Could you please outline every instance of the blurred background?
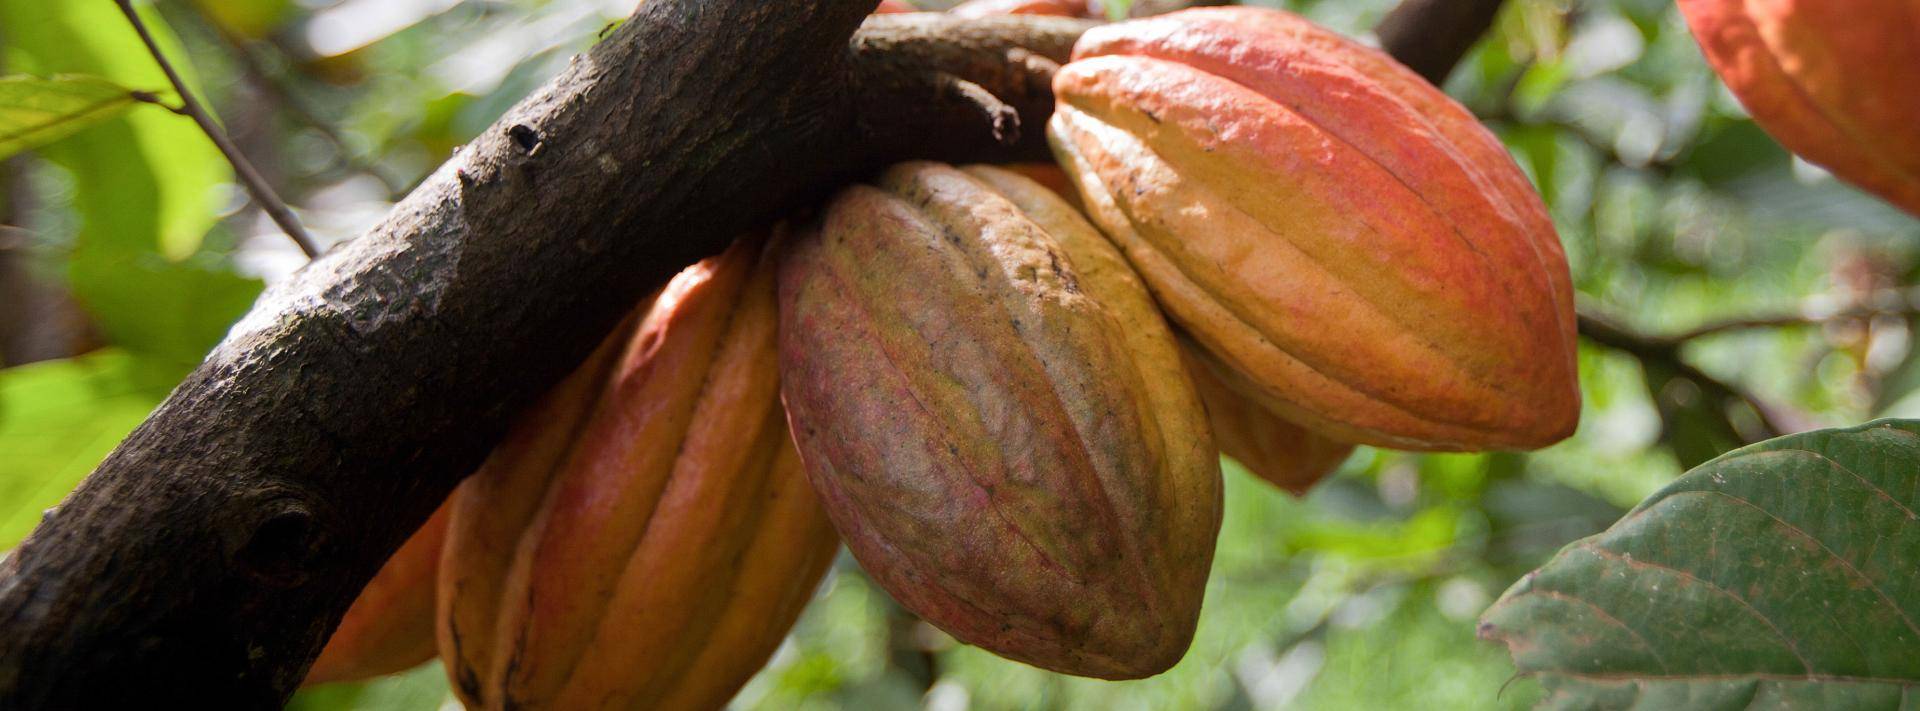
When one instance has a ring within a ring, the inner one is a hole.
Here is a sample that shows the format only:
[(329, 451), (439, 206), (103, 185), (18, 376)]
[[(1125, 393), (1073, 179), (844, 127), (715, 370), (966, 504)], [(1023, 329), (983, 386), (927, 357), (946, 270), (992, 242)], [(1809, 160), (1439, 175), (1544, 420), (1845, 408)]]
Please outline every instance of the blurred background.
[[(1227, 463), (1227, 514), (1197, 641), (1181, 665), (1154, 679), (1113, 684), (1052, 675), (962, 646), (904, 614), (843, 555), (786, 645), (735, 702), (737, 708), (1122, 709), (1525, 708), (1540, 695), (1496, 647), (1475, 640), (1475, 617), (1511, 583), (1571, 540), (1597, 532), (1681, 471), (1736, 446), (1784, 432), (1920, 413), (1920, 361), (1913, 343), (1920, 223), (1794, 159), (1754, 126), (1707, 68), (1672, 3), (1660, 0), (1510, 0), (1489, 35), (1458, 68), (1445, 88), (1488, 122), (1539, 186), (1561, 230), (1587, 322), (1580, 357), (1586, 410), (1576, 436), (1533, 454), (1415, 455), (1363, 448), (1305, 499), (1285, 495)], [(231, 170), (188, 119), (139, 105), (60, 142), (0, 162), (0, 462), (0, 551), (12, 546), (158, 402), (244, 312), (261, 287), (296, 270), (305, 259), (232, 183)], [(632, 9), (631, 0), (164, 0), (145, 8), (166, 46), (245, 152), (324, 243), (348, 239), (371, 225), (413, 184)], [(110, 1), (0, 0), (0, 74), (95, 73), (136, 89), (166, 85)], [(302, 691), (295, 709), (456, 709), (437, 662), (400, 676)], [(1392, 6), (1392, 0), (1267, 1), (1359, 37)]]

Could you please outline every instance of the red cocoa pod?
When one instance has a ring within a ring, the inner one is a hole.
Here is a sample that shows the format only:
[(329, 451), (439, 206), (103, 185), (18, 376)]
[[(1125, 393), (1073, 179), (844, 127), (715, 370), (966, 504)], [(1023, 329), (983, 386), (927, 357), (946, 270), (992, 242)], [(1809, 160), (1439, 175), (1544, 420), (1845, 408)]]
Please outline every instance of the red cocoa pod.
[[(805, 478), (778, 403), (773, 262), (750, 239), (679, 274), (645, 309), (637, 325), (583, 367), (585, 387), (563, 382), (540, 419), (528, 420), (459, 491), (444, 567), (455, 583), (441, 599), (441, 623), (450, 675), (469, 706), (497, 709), (718, 708), (763, 664), (792, 625), (832, 558), (838, 543)], [(612, 351), (611, 369), (596, 363)]]
[(1542, 202), (1498, 141), (1455, 102), (1386, 56), (1284, 12), (1251, 8), (1202, 8), (1095, 28), (1086, 33), (1053, 83), (1059, 104), (1048, 128), (1057, 158), (1074, 178), (1091, 216), (1123, 250), (1169, 314), (1223, 369), (1229, 384), (1285, 418), (1340, 440), (1428, 451), (1542, 447), (1572, 433), (1579, 413), (1572, 292), (1565, 258)]
[(1086, 0), (970, 0), (950, 9), (949, 14), (967, 17), (979, 17), (1022, 14), (1079, 17), (1095, 17)]
[(1251, 473), (1288, 492), (1299, 495), (1336, 470), (1351, 454), (1355, 445), (1330, 439), (1280, 417), (1267, 408), (1228, 385), (1215, 372), (1216, 366), (1194, 346), (1184, 343), (1182, 351), (1200, 397), (1207, 410), (1212, 433), (1221, 453), (1237, 461)]
[(820, 231), (797, 238), (780, 269), (782, 388), (797, 446), (821, 501), (862, 567), (906, 608), (964, 641), (1015, 660), (1064, 673), (1117, 679), (1150, 676), (1176, 663), (1191, 640), (1219, 524), (1221, 498), (1217, 455), (1172, 335), (1124, 258), (1063, 200), (1034, 182), (1002, 170), (907, 162), (886, 171), (874, 186), (850, 186), (827, 206)]
[(410, 669), (435, 657), (434, 609), (436, 576), (450, 508), (444, 503), (388, 560), (356, 598), (308, 672), (304, 685), (364, 679)]
[(1910, 0), (1762, 0), (1680, 0), (1678, 5), (1710, 64), (1761, 127), (1793, 152), (1914, 215), (1920, 216), (1920, 7)]

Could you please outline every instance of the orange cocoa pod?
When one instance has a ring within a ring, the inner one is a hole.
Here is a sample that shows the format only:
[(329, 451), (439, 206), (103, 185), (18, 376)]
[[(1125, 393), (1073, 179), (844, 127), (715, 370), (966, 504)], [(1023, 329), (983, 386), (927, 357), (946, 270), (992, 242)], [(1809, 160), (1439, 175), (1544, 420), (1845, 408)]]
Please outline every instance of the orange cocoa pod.
[(1021, 14), (1078, 17), (1094, 17), (1085, 0), (968, 0), (948, 10), (949, 14), (966, 17), (979, 17)]
[(827, 206), (820, 231), (797, 238), (780, 269), (782, 388), (797, 446), (821, 501), (863, 568), (903, 606), (961, 640), (1012, 659), (1064, 673), (1117, 679), (1150, 676), (1181, 658), (1193, 634), (1220, 518), (1220, 475), (1204, 417), (1169, 330), (1126, 261), (1066, 202), (1034, 182), (1000, 169), (908, 162), (887, 170), (874, 186), (848, 187)]
[(454, 691), (469, 708), (485, 708), (486, 681), (498, 655), (494, 634), (505, 590), (506, 576), (526, 530), (540, 512), (548, 489), (577, 439), (582, 424), (601, 399), (603, 385), (631, 339), (638, 322), (637, 313), (620, 324), (581, 365), (520, 416), (480, 469), (458, 487), (450, 501), (449, 531), (443, 548), (438, 589), (436, 625), (437, 640)]
[(1910, 213), (1920, 217), (1920, 7), (1910, 0), (1763, 0), (1682, 0), (1677, 4), (1710, 64), (1761, 127), (1793, 152)]
[(445, 503), (394, 553), (358, 595), (310, 669), (304, 685), (363, 679), (407, 670), (435, 657), (434, 617), (435, 581), (450, 508)]
[(1540, 447), (1570, 435), (1579, 414), (1572, 293), (1565, 258), (1541, 200), (1497, 140), (1460, 106), (1390, 58), (1284, 12), (1252, 8), (1202, 8), (1095, 28), (1086, 33), (1053, 84), (1059, 102), (1048, 129), (1057, 158), (1073, 177), (1091, 216), (1124, 251), (1168, 313), (1231, 376), (1230, 383), (1284, 418), (1339, 440), (1429, 451)]
[(917, 8), (901, 0), (881, 0), (878, 6), (871, 14), (886, 14), (919, 12)]
[(1275, 415), (1272, 411), (1228, 385), (1214, 371), (1218, 366), (1207, 363), (1208, 357), (1198, 352), (1196, 347), (1183, 343), (1182, 353), (1201, 399), (1207, 410), (1213, 436), (1222, 454), (1237, 461), (1250, 472), (1276, 486), (1295, 495), (1303, 494), (1316, 483), (1337, 469), (1351, 454), (1355, 445), (1330, 439)]
[[(442, 604), (443, 640), (490, 639), (483, 654), (458, 654), (462, 668), (449, 670), (470, 707), (498, 709), (710, 708), (723, 703), (770, 656), (823, 574), (838, 543), (805, 482), (778, 403), (772, 262), (760, 255), (756, 240), (744, 240), (726, 253), (685, 270), (649, 305), (631, 336), (621, 340), (612, 370), (594, 384), (591, 408), (573, 424), (562, 423), (557, 455), (527, 437), (533, 456), (509, 448), (507, 459), (534, 464), (526, 468), (486, 465), (474, 491), (501, 495), (472, 503), (475, 512), (507, 506), (510, 495), (537, 501), (531, 514), (515, 517), (521, 528), (508, 544), (473, 545), (467, 568), (499, 576), (480, 594)], [(515, 478), (534, 483), (506, 487)]]

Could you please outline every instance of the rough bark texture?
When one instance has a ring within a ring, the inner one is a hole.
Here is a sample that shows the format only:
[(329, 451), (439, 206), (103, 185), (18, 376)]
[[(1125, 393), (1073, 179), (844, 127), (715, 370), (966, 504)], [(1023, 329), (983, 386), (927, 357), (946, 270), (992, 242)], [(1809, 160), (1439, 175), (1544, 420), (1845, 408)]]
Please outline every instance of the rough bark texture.
[[(1001, 72), (1007, 50), (1024, 42), (1059, 60), (1083, 24), (1013, 20), (979, 24), (981, 51), (965, 51), (965, 37), (928, 52), (926, 38), (947, 34), (942, 17), (873, 22), (851, 54), (848, 41), (873, 1), (652, 0), (631, 20), (456, 155), (369, 233), (334, 250), (267, 294), (226, 340), (0, 568), (0, 709), (93, 708), (175, 699), (213, 708), (274, 706), (284, 701), (359, 586), (482, 457), (514, 411), (559, 377), (641, 296), (687, 263), (721, 249), (734, 234), (802, 206), (861, 172), (916, 154), (903, 135), (872, 135), (864, 128), (927, 119), (945, 151), (1005, 151), (977, 116), (987, 91), (1021, 107), (1043, 107), (1045, 85), (1024, 74)], [(980, 92), (916, 88), (916, 81), (933, 75), (969, 78)], [(923, 96), (904, 117), (886, 117), (902, 92)], [(1016, 129), (1017, 117), (1001, 116), (1002, 133)]]
[(1050, 62), (1059, 62), (1085, 23), (1043, 17), (960, 21), (930, 16), (876, 17), (850, 46), (848, 39), (875, 1), (650, 0), (625, 24), (452, 158), (369, 233), (336, 249), (266, 294), (223, 344), (0, 567), (0, 709), (97, 708), (176, 702), (212, 708), (272, 707), (284, 701), (351, 600), (384, 560), (480, 460), (511, 414), (562, 375), (646, 291), (749, 227), (803, 207), (853, 177), (906, 157), (983, 160), (1039, 155)]

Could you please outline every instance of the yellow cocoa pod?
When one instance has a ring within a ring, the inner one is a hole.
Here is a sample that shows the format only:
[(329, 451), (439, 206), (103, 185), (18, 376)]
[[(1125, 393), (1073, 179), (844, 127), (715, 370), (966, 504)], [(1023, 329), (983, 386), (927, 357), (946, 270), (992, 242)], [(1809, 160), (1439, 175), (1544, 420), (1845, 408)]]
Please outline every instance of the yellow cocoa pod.
[(1091, 216), (1137, 268), (1171, 318), (1223, 367), (1232, 382), (1279, 415), (1336, 439), (1412, 449), (1538, 448), (1571, 434), (1580, 410), (1574, 359), (1575, 318), (1566, 260), (1540, 199), (1496, 139), (1452, 100), (1385, 56), (1284, 12), (1251, 8), (1203, 8), (1095, 28), (1085, 34), (1054, 82), (1058, 104), (1048, 130), (1057, 158), (1073, 177)]

